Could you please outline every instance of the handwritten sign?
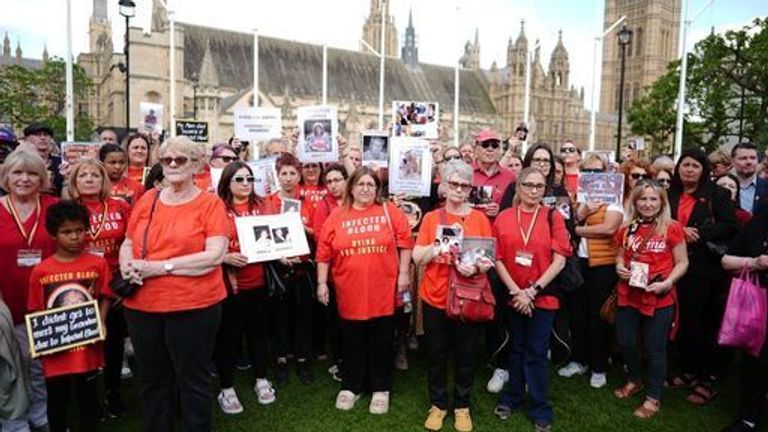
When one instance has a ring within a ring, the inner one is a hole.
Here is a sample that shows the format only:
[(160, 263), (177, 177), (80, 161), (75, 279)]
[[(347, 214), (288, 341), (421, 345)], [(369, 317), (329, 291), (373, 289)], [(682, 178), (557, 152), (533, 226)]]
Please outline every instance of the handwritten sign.
[(200, 142), (207, 143), (209, 139), (208, 136), (208, 122), (200, 121), (179, 120), (181, 121), (176, 121), (176, 135), (185, 136), (196, 142)]
[(97, 302), (93, 301), (47, 310), (26, 315), (25, 317), (31, 355), (34, 358), (47, 355), (104, 340), (105, 336)]
[(70, 164), (75, 164), (81, 160), (89, 158), (91, 159), (98, 160), (98, 155), (101, 143), (81, 142), (61, 142), (61, 149), (62, 159)]

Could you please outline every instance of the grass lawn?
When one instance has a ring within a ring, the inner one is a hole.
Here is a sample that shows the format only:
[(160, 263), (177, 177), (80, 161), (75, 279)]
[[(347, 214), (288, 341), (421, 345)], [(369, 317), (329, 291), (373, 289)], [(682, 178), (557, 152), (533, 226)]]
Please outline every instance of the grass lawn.
[[(214, 412), (214, 431), (312, 431), (329, 432), (352, 431), (422, 431), (428, 408), (425, 361), (421, 353), (410, 353), (411, 369), (405, 372), (395, 372), (390, 411), (387, 415), (375, 416), (368, 413), (369, 395), (363, 396), (351, 412), (342, 412), (334, 409), (334, 400), (339, 387), (324, 370), (329, 366), (324, 362), (318, 362), (315, 369), (316, 379), (314, 384), (306, 386), (298, 382), (292, 368), (289, 385), (277, 388), (277, 401), (270, 406), (259, 406), (251, 388), (252, 383), (249, 371), (237, 372), (237, 393), (246, 410), (242, 414), (231, 416), (222, 414), (216, 402), (212, 401)], [(609, 373), (609, 385), (600, 390), (590, 389), (587, 376), (565, 379), (557, 376), (552, 368), (550, 392), (555, 412), (554, 430), (572, 432), (616, 431), (629, 432), (677, 431), (716, 432), (731, 422), (737, 410), (738, 389), (736, 383), (736, 370), (719, 388), (721, 394), (707, 407), (694, 407), (684, 400), (686, 394), (683, 390), (665, 392), (661, 412), (649, 421), (636, 420), (630, 413), (642, 401), (639, 396), (629, 401), (617, 401), (612, 394), (612, 389), (621, 384), (622, 374), (616, 371)], [(484, 387), (491, 372), (484, 366), (478, 370), (473, 399), (473, 419), (476, 431), (532, 431), (533, 427), (523, 413), (517, 413), (504, 423), (493, 415), (496, 397), (486, 392)], [(139, 389), (139, 377), (124, 381), (123, 393), (129, 413), (124, 419), (108, 420), (102, 430), (116, 431), (140, 431), (141, 427), (138, 399)], [(446, 419), (444, 431), (453, 431), (452, 413)]]

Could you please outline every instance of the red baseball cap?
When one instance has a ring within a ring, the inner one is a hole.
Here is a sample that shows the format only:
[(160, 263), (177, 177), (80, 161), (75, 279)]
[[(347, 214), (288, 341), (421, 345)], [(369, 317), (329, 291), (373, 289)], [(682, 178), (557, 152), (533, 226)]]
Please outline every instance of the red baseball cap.
[(475, 139), (476, 143), (480, 143), (493, 140), (497, 141), (501, 141), (499, 135), (494, 131), (490, 129), (481, 130), (476, 136)]

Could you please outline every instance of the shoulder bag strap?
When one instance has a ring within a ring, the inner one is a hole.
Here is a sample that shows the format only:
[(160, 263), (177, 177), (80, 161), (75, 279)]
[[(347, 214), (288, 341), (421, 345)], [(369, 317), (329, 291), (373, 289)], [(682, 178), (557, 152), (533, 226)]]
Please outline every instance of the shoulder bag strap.
[(157, 203), (159, 199), (160, 192), (159, 189), (153, 200), (151, 207), (148, 221), (143, 234), (143, 239), (142, 248), (141, 252), (140, 259), (144, 260), (147, 256), (147, 248), (148, 234), (150, 226), (156, 207)]

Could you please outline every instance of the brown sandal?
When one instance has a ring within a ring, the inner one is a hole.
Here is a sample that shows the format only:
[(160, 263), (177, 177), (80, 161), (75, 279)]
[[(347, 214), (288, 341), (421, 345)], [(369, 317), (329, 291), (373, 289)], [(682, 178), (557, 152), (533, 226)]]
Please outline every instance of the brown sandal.
[(699, 384), (694, 387), (692, 391), (685, 399), (692, 404), (697, 406), (701, 406), (705, 405), (709, 403), (718, 395), (718, 391), (713, 388), (712, 384)]
[(691, 388), (695, 387), (698, 383), (695, 375), (691, 375), (683, 373), (672, 378), (664, 383), (665, 387), (672, 389), (684, 389)]
[(641, 382), (636, 382), (628, 381), (625, 385), (621, 387), (614, 390), (614, 396), (619, 399), (628, 399), (632, 397), (643, 390), (644, 386)]
[(648, 396), (643, 403), (634, 410), (633, 415), (636, 417), (643, 419), (649, 419), (656, 415), (660, 410), (660, 401), (649, 397)]

